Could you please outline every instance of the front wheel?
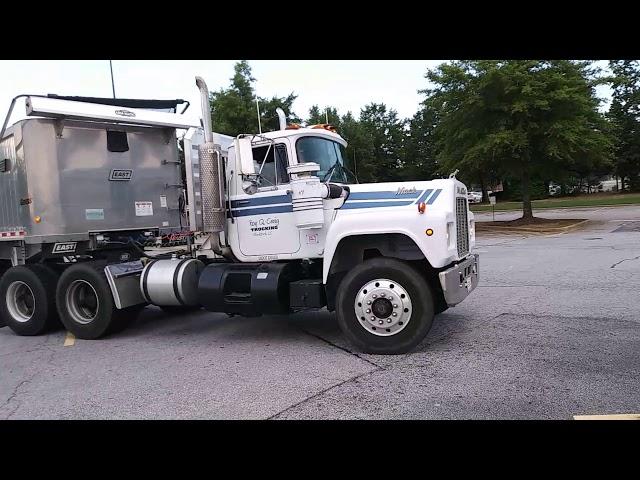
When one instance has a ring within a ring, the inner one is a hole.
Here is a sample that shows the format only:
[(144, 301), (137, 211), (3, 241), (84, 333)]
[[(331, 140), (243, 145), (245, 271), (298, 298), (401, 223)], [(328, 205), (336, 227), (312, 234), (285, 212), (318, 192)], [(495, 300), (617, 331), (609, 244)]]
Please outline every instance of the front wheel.
[(399, 354), (408, 352), (419, 344), (425, 337), (431, 328), (434, 316), (434, 302), (431, 288), (421, 275), (409, 264), (393, 258), (378, 257), (368, 260), (352, 269), (343, 279), (338, 290), (336, 301), (336, 307), (338, 322), (345, 336), (357, 347), (366, 353), (381, 354)]

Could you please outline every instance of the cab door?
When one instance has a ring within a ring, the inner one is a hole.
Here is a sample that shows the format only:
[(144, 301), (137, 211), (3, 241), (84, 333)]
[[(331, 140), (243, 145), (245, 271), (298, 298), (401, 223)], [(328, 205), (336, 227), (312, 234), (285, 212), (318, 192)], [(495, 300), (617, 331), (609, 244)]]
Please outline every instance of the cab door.
[(274, 260), (280, 255), (295, 254), (300, 248), (300, 233), (293, 220), (291, 194), (289, 190), (289, 178), (287, 173), (288, 159), (290, 158), (288, 141), (274, 142), (253, 147), (253, 156), (256, 172), (260, 171), (258, 192), (250, 196), (241, 190), (231, 197), (231, 214), (237, 223), (238, 244), (242, 254), (246, 256), (257, 256), (259, 260)]

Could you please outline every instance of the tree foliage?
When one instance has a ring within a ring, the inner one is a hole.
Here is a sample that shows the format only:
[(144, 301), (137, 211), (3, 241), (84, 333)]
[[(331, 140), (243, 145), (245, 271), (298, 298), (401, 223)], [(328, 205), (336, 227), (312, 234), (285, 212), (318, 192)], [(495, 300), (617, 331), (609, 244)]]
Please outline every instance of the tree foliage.
[(408, 121), (409, 127), (404, 140), (403, 165), (403, 178), (406, 180), (426, 180), (431, 179), (446, 172), (440, 172), (440, 165), (437, 159), (437, 152), (435, 146), (435, 131), (439, 118), (438, 111), (427, 103), (421, 107), (411, 120)]
[[(396, 111), (374, 99), (355, 115), (351, 111), (341, 116), (337, 107), (313, 105), (303, 121), (292, 110), (297, 96), (293, 93), (283, 97), (257, 98), (254, 87), (255, 82), (248, 61), (237, 62), (229, 86), (211, 94), (212, 118), (215, 131), (233, 136), (258, 131), (256, 98), (260, 105), (262, 131), (279, 129), (276, 107), (284, 109), (290, 123), (307, 124), (331, 123), (349, 144), (346, 150), (348, 165), (361, 182), (426, 180), (447, 175), (458, 168), (460, 178), (467, 184), (479, 185), (485, 194), (490, 186), (500, 182), (523, 199), (523, 216), (531, 217), (531, 198), (547, 195), (549, 182), (595, 185), (600, 177), (612, 171), (629, 179), (632, 188), (640, 190), (640, 68), (637, 61), (611, 61), (613, 76), (607, 80), (599, 77), (591, 62), (562, 60), (516, 60), (500, 61), (449, 61), (426, 73), (429, 87), (419, 92), (427, 95), (412, 118), (401, 119)], [(606, 118), (598, 111), (599, 101), (595, 95), (595, 85), (606, 80), (612, 82), (614, 92), (612, 105)]]
[(632, 190), (640, 190), (640, 63), (636, 60), (616, 60), (609, 63), (613, 76), (612, 81), (613, 92), (612, 101), (608, 115), (611, 122), (611, 128), (615, 143), (615, 171), (617, 175), (621, 176), (624, 182), (625, 177), (629, 179), (629, 185)]
[(480, 175), (506, 175), (518, 178), (521, 186), (524, 217), (532, 217), (530, 190), (531, 178), (546, 175), (557, 175), (595, 169), (606, 165), (610, 146), (603, 117), (598, 111), (599, 102), (595, 94), (595, 73), (588, 62), (560, 60), (544, 61), (540, 60), (484, 61), (456, 61), (444, 64), (426, 74), (435, 87), (422, 91), (428, 95), (426, 103), (438, 112), (440, 118), (435, 134), (439, 158), (448, 169), (458, 168), (481, 181)]
[(234, 67), (234, 75), (228, 88), (211, 93), (211, 104), (213, 128), (216, 132), (233, 136), (243, 133), (255, 133), (259, 130), (256, 103), (257, 97), (260, 107), (260, 121), (263, 131), (270, 131), (277, 130), (279, 126), (276, 108), (281, 107), (287, 116), (289, 122), (297, 123), (301, 121), (292, 110), (292, 106), (297, 96), (292, 93), (285, 97), (260, 98), (256, 96), (254, 86), (255, 79), (252, 75), (250, 66), (247, 61), (239, 61)]

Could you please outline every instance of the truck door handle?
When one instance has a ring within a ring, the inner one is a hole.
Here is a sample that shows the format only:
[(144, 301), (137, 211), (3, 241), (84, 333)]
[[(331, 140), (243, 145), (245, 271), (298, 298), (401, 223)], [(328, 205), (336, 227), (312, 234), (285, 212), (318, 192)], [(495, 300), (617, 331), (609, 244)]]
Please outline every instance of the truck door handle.
[(250, 201), (248, 200), (239, 200), (238, 202), (237, 200), (237, 205), (245, 205), (250, 203)]

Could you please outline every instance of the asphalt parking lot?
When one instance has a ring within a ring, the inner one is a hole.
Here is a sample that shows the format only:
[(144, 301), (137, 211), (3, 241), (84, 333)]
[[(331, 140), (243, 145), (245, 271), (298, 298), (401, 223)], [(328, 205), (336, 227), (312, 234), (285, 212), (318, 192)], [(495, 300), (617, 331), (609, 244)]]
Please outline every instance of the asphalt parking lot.
[[(334, 315), (324, 311), (285, 317), (242, 318), (204, 312), (172, 317), (150, 306), (126, 332), (98, 341), (65, 342), (64, 330), (39, 337), (18, 337), (7, 328), (0, 328), (0, 419), (481, 419), (571, 419), (574, 415), (640, 413), (640, 206), (611, 208), (540, 211), (537, 215), (550, 218), (587, 218), (592, 220), (582, 229), (554, 236), (487, 235), (478, 239), (481, 279), (479, 287), (464, 303), (438, 316), (424, 343), (414, 353), (398, 356), (363, 355), (352, 351), (341, 335)], [(517, 213), (496, 213), (496, 220), (517, 218)], [(476, 214), (477, 219), (491, 220), (491, 214)]]

